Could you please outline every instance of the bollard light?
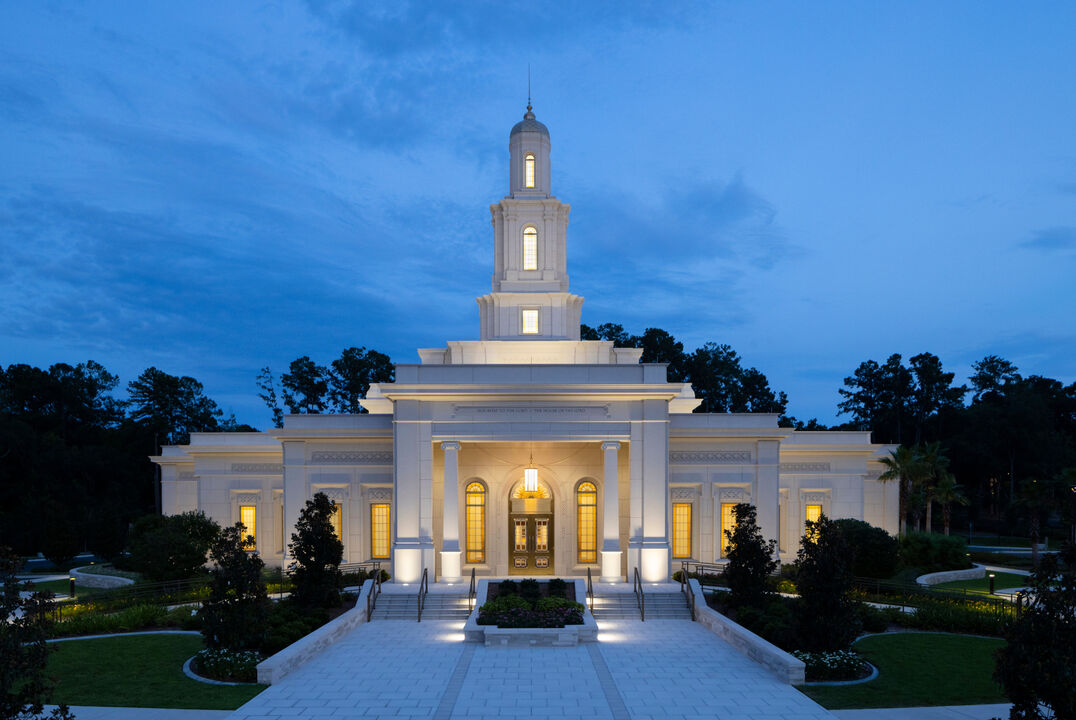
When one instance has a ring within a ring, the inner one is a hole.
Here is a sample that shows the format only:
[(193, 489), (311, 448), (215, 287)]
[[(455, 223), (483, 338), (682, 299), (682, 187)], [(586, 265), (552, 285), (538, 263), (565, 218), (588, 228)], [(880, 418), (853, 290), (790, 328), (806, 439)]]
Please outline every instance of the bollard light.
[(69, 594), (71, 598), (75, 597), (75, 576), (69, 576)]
[(990, 572), (989, 576), (989, 594), (993, 595), (995, 591), (995, 574)]

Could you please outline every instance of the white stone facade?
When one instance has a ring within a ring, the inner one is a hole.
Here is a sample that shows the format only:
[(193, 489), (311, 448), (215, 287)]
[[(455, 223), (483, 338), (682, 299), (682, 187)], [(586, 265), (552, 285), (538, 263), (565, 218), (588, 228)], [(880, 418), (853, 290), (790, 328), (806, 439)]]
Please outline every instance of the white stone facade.
[[(239, 521), (240, 507), (256, 507), (256, 548), (268, 564), (286, 563), (286, 543), (305, 501), (320, 490), (339, 505), (346, 563), (369, 560), (376, 554), (371, 505), (390, 506), (390, 549), (383, 561), (398, 582), (416, 582), (426, 568), (432, 580), (455, 582), (468, 575), (553, 574), (563, 576), (593, 575), (607, 581), (630, 580), (636, 567), (647, 582), (665, 581), (683, 560), (720, 562), (722, 505), (745, 501), (754, 504), (765, 536), (778, 539), (782, 560), (794, 558), (809, 506), (830, 516), (860, 518), (894, 533), (897, 529), (897, 487), (879, 482), (879, 460), (891, 447), (873, 444), (866, 432), (799, 432), (778, 427), (776, 414), (693, 414), (698, 404), (689, 384), (667, 382), (665, 365), (640, 363), (641, 350), (614, 348), (611, 342), (579, 340), (581, 297), (569, 293), (566, 254), (568, 207), (550, 194), (549, 134), (529, 110), (510, 136), (510, 194), (491, 208), (494, 231), (493, 291), (478, 298), (481, 340), (449, 342), (446, 347), (419, 350), (420, 364), (397, 364), (395, 382), (371, 386), (363, 405), (369, 415), (287, 415), (283, 428), (259, 433), (194, 433), (188, 445), (166, 448), (154, 460), (162, 467), (162, 501), (165, 514), (201, 509), (224, 525)], [(483, 523), (468, 523), (466, 487), (482, 488)], [(516, 498), (527, 466), (538, 470), (540, 489), (529, 501)], [(579, 490), (596, 489), (596, 511), (581, 510)], [(674, 506), (684, 528), (674, 557)]]

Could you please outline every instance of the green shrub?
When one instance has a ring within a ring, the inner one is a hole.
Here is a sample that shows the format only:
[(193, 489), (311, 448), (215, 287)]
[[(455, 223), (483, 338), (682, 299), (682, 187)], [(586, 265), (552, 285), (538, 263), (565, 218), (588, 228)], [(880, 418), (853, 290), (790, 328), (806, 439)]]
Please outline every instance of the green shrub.
[(967, 555), (966, 541), (962, 537), (927, 533), (908, 533), (900, 539), (900, 560), (904, 565), (924, 568), (924, 572), (931, 572), (970, 568), (972, 564)]
[(533, 579), (523, 579), (518, 586), (520, 595), (534, 602), (539, 596), (540, 598), (541, 590), (538, 581)]
[(499, 582), (499, 595), (514, 595), (518, 593), (518, 582), (508, 579)]
[(253, 650), (262, 644), (269, 604), (265, 582), (262, 576), (263, 562), (256, 553), (248, 552), (245, 548), (244, 526), (240, 523), (221, 530), (211, 547), (210, 556), (215, 564), (211, 572), (210, 596), (205, 600), (199, 613), (203, 623), (202, 632), (206, 646), (210, 648), (225, 648), (232, 651)]
[(129, 564), (131, 568), (140, 572), (148, 579), (154, 581), (180, 580), (191, 577), (199, 572), (205, 563), (208, 550), (220, 529), (217, 523), (200, 511), (170, 516), (147, 515), (135, 521), (129, 535), (128, 542), (130, 553)]
[(986, 602), (968, 602), (928, 600), (920, 603), (914, 613), (901, 613), (896, 622), (904, 627), (926, 630), (1002, 637), (1013, 620), (1013, 612), (1007, 607)]
[(885, 632), (888, 628), (890, 621), (886, 613), (882, 610), (869, 605), (865, 603), (860, 603), (857, 609), (858, 616), (863, 630), (869, 633), (878, 633)]
[(147, 605), (135, 605), (115, 613), (81, 612), (70, 616), (52, 626), (52, 635), (58, 637), (128, 632), (163, 626), (169, 613), (163, 606)]
[(481, 606), (480, 610), (486, 612), (502, 612), (514, 609), (532, 609), (534, 605), (526, 599), (518, 595), (511, 594), (509, 595), (501, 595), (494, 599), (486, 602)]
[(557, 578), (553, 578), (548, 583), (548, 593), (550, 596), (565, 597), (567, 590), (567, 583), (563, 579)]
[(742, 606), (736, 609), (735, 622), (771, 643), (786, 650), (796, 647), (796, 611), (799, 604), (797, 600), (779, 597), (770, 599), (763, 607)]
[(560, 609), (573, 609), (581, 611), (585, 609), (581, 603), (575, 602), (562, 597), (549, 596), (538, 600), (535, 605), (535, 609), (541, 611)]
[(728, 563), (725, 568), (725, 574), (731, 593), (731, 601), (736, 606), (762, 606), (770, 590), (768, 579), (778, 566), (775, 556), (777, 543), (773, 540), (766, 541), (757, 523), (755, 506), (745, 503), (738, 503), (731, 508), (736, 523), (733, 529), (725, 531), (723, 541), (726, 545)]
[(852, 596), (851, 556), (846, 539), (834, 521), (822, 514), (817, 522), (808, 521), (797, 557), (797, 585), (801, 599), (797, 607), (797, 636), (799, 649), (814, 651), (833, 651), (847, 649), (852, 641), (859, 633), (859, 620), (856, 610), (857, 603)]
[(866, 676), (869, 672), (864, 661), (858, 654), (851, 650), (813, 653), (795, 650), (790, 653), (805, 663), (805, 679), (809, 682), (854, 680)]
[(897, 539), (882, 529), (860, 520), (852, 519), (841, 519), (834, 521), (844, 536), (852, 553), (852, 573), (858, 577), (887, 578), (892, 576), (896, 569), (899, 558), (899, 544)]
[(338, 605), (341, 573), (339, 569), (343, 554), (343, 543), (336, 535), (332, 522), (333, 515), (338, 509), (333, 501), (319, 491), (305, 505), (296, 524), (289, 546), (289, 556), (296, 559), (291, 568), (293, 585), (292, 597), (298, 604), (310, 608), (326, 608)]
[(329, 621), (329, 613), (323, 609), (303, 609), (291, 600), (283, 600), (272, 604), (267, 617), (265, 631), (260, 650), (265, 655), (275, 654)]

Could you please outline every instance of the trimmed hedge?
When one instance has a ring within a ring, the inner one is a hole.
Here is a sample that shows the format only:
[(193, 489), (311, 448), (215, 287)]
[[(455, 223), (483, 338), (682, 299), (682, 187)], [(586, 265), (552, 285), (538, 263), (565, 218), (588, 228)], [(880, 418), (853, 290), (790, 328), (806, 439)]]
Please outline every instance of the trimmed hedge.
[(904, 566), (923, 568), (926, 573), (971, 568), (972, 564), (967, 554), (967, 543), (963, 538), (956, 536), (948, 536), (931, 533), (908, 533), (900, 539), (900, 559)]

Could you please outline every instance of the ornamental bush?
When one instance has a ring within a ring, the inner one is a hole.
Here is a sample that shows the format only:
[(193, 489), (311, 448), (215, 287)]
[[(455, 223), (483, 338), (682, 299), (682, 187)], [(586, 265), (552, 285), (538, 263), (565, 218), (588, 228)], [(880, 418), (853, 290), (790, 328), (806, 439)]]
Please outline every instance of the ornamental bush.
[(823, 514), (817, 522), (808, 521), (797, 557), (796, 583), (800, 594), (797, 622), (800, 649), (811, 651), (833, 651), (847, 649), (859, 632), (860, 624), (855, 601), (852, 596), (851, 554), (847, 543), (837, 524)]
[(244, 549), (244, 529), (241, 522), (221, 531), (210, 550), (210, 556), (215, 565), (211, 571), (210, 595), (203, 604), (199, 614), (203, 622), (202, 634), (208, 648), (225, 648), (232, 651), (249, 650), (259, 647), (263, 641), (269, 602), (262, 572), (264, 564), (257, 554)]
[(899, 541), (884, 530), (857, 519), (840, 519), (834, 521), (841, 531), (852, 552), (852, 572), (855, 576), (875, 578), (889, 578), (895, 573), (899, 558)]
[(764, 539), (761, 530), (757, 524), (755, 507), (747, 503), (738, 503), (731, 508), (736, 523), (733, 529), (724, 531), (728, 562), (724, 573), (730, 589), (732, 605), (736, 607), (751, 606), (760, 608), (769, 592), (769, 576), (777, 569), (776, 550), (776, 541)]
[(341, 574), (339, 567), (343, 557), (343, 544), (336, 534), (331, 520), (337, 506), (324, 494), (319, 492), (307, 501), (296, 524), (296, 532), (291, 535), (288, 554), (296, 560), (290, 567), (293, 583), (292, 598), (302, 607), (332, 607), (339, 604), (339, 591)]
[(190, 578), (199, 573), (205, 564), (208, 551), (220, 530), (219, 525), (199, 511), (170, 516), (147, 515), (135, 521), (129, 535), (128, 544), (130, 555), (126, 564), (152, 581), (166, 581)]
[(948, 536), (932, 533), (908, 533), (900, 538), (900, 560), (905, 566), (923, 568), (925, 572), (932, 572), (969, 568), (973, 565), (967, 555), (967, 544), (963, 538), (956, 536)]
[(262, 655), (254, 651), (234, 651), (221, 648), (217, 649), (206, 648), (196, 654), (192, 663), (193, 669), (198, 675), (215, 680), (229, 682), (257, 682), (257, 675), (256, 666), (263, 659)]
[(825, 652), (810, 652), (794, 650), (790, 653), (805, 663), (805, 680), (809, 682), (838, 681), (861, 679), (870, 673), (864, 661), (856, 652), (850, 650)]

